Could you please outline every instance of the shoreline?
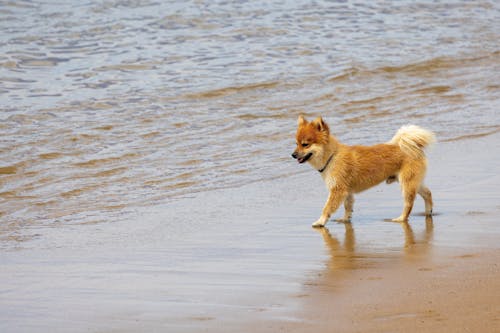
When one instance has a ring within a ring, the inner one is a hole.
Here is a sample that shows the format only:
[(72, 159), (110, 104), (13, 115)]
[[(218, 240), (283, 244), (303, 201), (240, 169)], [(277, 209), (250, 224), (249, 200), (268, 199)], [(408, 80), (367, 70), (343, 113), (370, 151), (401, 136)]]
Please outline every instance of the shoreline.
[(70, 331), (77, 332), (125, 332), (148, 331), (197, 332), (322, 332), (457, 331), (480, 328), (481, 332), (492, 332), (500, 328), (500, 301), (493, 297), (500, 289), (498, 280), (500, 252), (498, 241), (500, 233), (498, 194), (500, 179), (493, 165), (498, 163), (500, 134), (491, 136), (439, 144), (430, 151), (427, 184), (433, 192), (436, 214), (431, 222), (422, 216), (423, 202), (418, 197), (408, 225), (383, 221), (400, 213), (401, 199), (398, 185), (381, 185), (357, 196), (352, 224), (327, 223), (327, 229), (317, 230), (309, 227), (322, 208), (327, 193), (321, 179), (314, 171), (279, 179), (205, 193), (139, 213), (131, 221), (34, 229), (29, 232), (42, 235), (27, 242), (23, 248), (2, 252), (0, 327), (2, 332)]

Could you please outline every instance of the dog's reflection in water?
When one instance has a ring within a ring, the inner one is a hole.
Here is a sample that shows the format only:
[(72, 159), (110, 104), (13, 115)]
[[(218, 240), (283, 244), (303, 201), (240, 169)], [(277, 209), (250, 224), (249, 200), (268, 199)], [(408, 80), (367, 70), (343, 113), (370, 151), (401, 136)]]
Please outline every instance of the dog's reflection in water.
[(426, 226), (424, 231), (416, 237), (414, 232), (410, 224), (406, 222), (401, 223), (405, 234), (405, 244), (404, 249), (405, 259), (412, 261), (421, 259), (428, 256), (430, 251), (433, 238), (433, 234), (434, 230), (433, 220), (432, 216), (426, 216), (425, 219)]
[(328, 228), (314, 229), (315, 230), (322, 235), (323, 239), (331, 258), (328, 262), (328, 271), (333, 272), (354, 269), (358, 268), (359, 262), (359, 254), (355, 254), (355, 234), (351, 222), (346, 222), (342, 223), (345, 227), (344, 239), (343, 242), (339, 241), (336, 237), (332, 236)]
[[(327, 265), (329, 273), (337, 274), (344, 271), (371, 267), (381, 260), (394, 257), (395, 251), (369, 251), (369, 249), (362, 251), (356, 250), (356, 241), (354, 228), (350, 222), (342, 223), (345, 227), (344, 238), (342, 242), (331, 234), (328, 228), (314, 229), (322, 235), (325, 244), (331, 258), (328, 261)], [(408, 260), (417, 260), (427, 256), (431, 247), (433, 235), (433, 220), (431, 216), (426, 216), (426, 226), (424, 231), (416, 237), (411, 225), (407, 222), (403, 222), (399, 223), (404, 231), (404, 246), (402, 250), (403, 257)]]

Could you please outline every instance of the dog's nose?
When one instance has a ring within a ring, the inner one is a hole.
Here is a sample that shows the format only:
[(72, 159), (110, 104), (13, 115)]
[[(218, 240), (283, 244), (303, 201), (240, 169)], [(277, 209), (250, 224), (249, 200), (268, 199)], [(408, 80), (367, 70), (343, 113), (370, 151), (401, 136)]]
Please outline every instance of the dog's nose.
[(294, 152), (294, 154), (293, 152), (291, 156), (295, 159), (297, 159), (297, 155), (298, 157), (297, 152)]

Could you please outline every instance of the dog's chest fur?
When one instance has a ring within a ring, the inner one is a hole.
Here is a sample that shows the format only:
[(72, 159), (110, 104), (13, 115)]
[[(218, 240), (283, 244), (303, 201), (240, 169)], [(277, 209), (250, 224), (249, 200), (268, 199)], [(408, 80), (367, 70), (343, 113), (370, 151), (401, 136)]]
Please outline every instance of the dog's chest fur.
[(334, 157), (327, 167), (321, 174), (326, 186), (329, 190), (331, 190), (335, 187), (336, 183), (336, 179), (333, 175), (333, 169), (335, 166), (335, 159)]

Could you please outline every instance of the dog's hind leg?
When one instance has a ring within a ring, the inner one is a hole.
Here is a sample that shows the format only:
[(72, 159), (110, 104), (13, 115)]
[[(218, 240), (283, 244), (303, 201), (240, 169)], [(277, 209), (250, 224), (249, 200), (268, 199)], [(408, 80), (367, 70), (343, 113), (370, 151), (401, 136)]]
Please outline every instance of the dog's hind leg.
[(407, 168), (406, 172), (401, 171), (400, 176), (400, 180), (404, 201), (404, 207), (402, 213), (398, 218), (392, 219), (392, 221), (397, 222), (403, 222), (407, 221), (413, 207), (417, 191), (420, 187), (421, 178), (420, 175), (415, 175), (414, 170), (408, 169)]
[(335, 219), (335, 221), (340, 222), (348, 222), (351, 220), (352, 216), (354, 200), (354, 197), (352, 193), (349, 193), (344, 201), (344, 205), (345, 211), (344, 216), (343, 218)]
[(417, 193), (424, 199), (425, 205), (425, 215), (428, 216), (432, 216), (433, 208), (432, 194), (430, 190), (425, 186), (422, 183)]
[(403, 212), (402, 213), (398, 218), (392, 219), (393, 222), (405, 222), (407, 221), (413, 207), (413, 206), (417, 191), (415, 187), (412, 188), (403, 190), (404, 204)]
[(426, 166), (426, 159), (413, 159), (404, 163), (399, 173), (399, 182), (400, 182), (404, 200), (404, 206), (402, 214), (397, 218), (393, 219), (394, 222), (401, 222), (408, 221), (408, 218), (412, 210), (417, 192), (424, 197), (427, 209), (432, 210), (432, 201), (430, 192), (423, 184), (423, 180), (425, 176)]

